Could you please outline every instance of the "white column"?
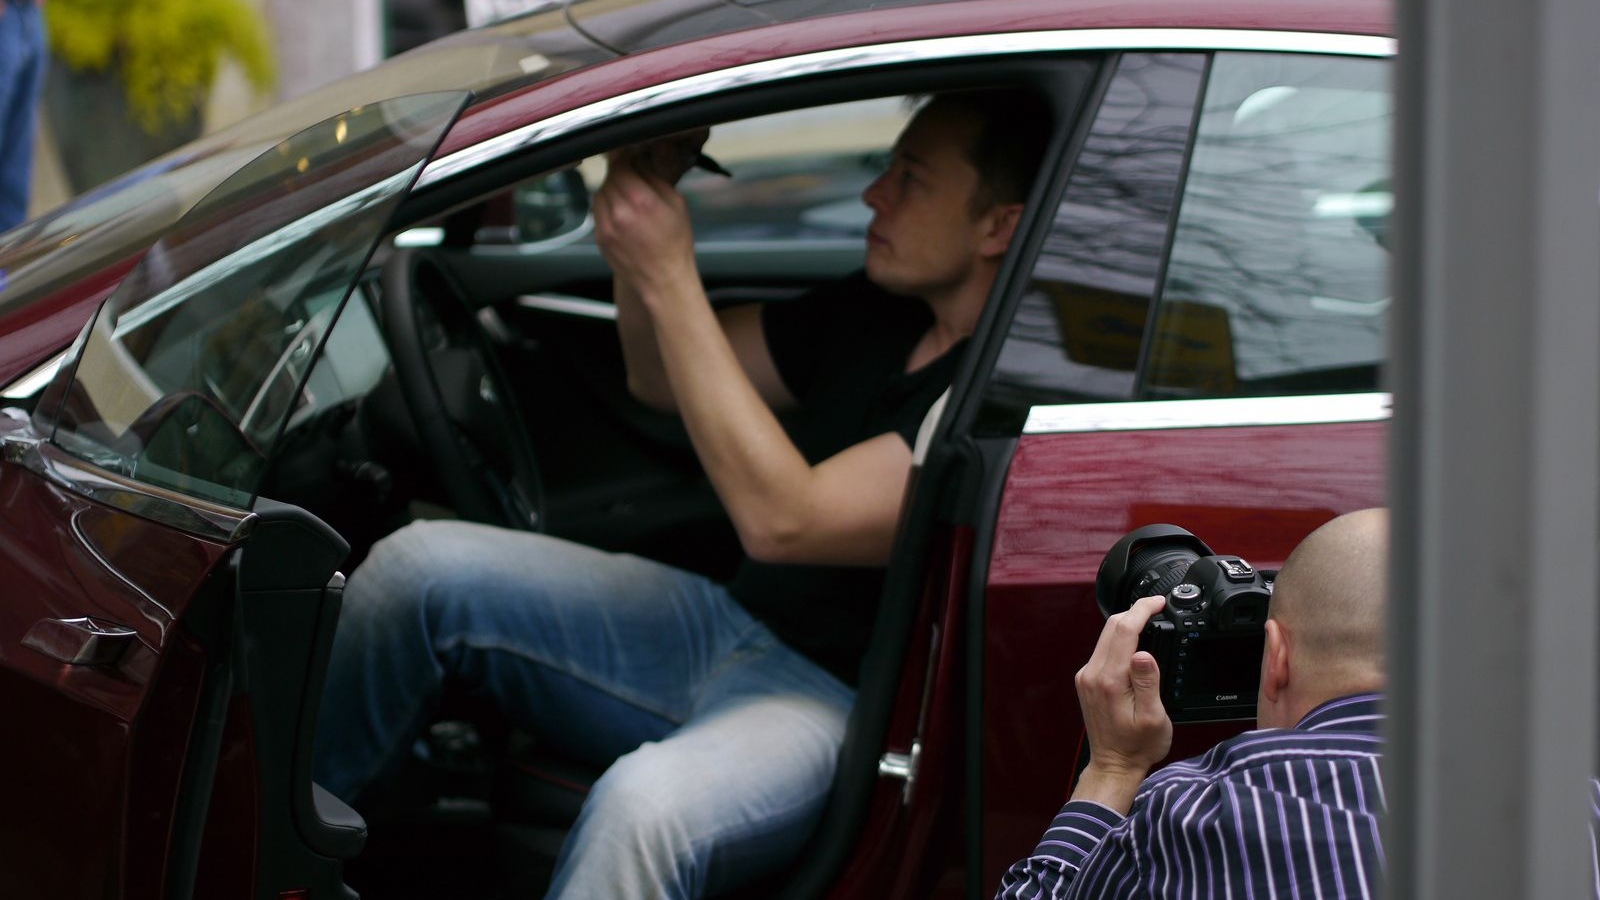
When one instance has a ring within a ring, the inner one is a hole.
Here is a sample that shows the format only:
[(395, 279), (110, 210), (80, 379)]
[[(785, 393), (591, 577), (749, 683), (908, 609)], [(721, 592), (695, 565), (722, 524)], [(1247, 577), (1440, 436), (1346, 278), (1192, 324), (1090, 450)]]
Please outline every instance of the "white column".
[(1392, 685), (1388, 770), (1390, 897), (1419, 899), (1471, 897), (1581, 898), (1590, 896), (1587, 783), (1596, 759), (1597, 522), (1600, 512), (1600, 89), (1600, 3), (1589, 0), (1399, 0), (1396, 297), (1392, 376), (1396, 398), (1391, 463), (1394, 522)]
[(382, 0), (343, 0), (339, 2), (324, 0), (264, 0), (264, 8), (274, 30), (279, 67), (278, 98), (284, 99), (300, 95), (336, 79), (376, 64), (381, 59), (382, 37)]

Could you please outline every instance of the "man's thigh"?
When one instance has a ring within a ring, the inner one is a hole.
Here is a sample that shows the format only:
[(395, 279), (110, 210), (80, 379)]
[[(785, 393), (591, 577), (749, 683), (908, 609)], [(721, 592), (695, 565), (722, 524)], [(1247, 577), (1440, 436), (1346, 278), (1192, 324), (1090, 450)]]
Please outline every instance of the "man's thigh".
[(689, 720), (703, 689), (753, 635), (765, 633), (717, 584), (694, 574), (633, 556), (614, 554), (544, 536), (460, 523), (409, 527), (381, 544), (351, 582), (350, 605), (373, 624), (351, 624), (357, 629), (417, 622), (451, 685), (494, 702), (510, 720), (572, 753), (601, 765), (647, 740), (659, 739)]

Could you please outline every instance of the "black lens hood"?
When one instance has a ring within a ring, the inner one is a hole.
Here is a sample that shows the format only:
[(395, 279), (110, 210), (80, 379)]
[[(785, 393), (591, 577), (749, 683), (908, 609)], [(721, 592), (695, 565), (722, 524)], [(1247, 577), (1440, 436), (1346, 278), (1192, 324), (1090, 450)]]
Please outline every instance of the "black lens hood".
[(1098, 570), (1095, 587), (1097, 603), (1103, 615), (1107, 617), (1125, 610), (1133, 598), (1125, 598), (1129, 585), (1131, 559), (1140, 546), (1153, 542), (1159, 542), (1191, 550), (1202, 557), (1215, 555), (1206, 544), (1184, 528), (1169, 524), (1151, 524), (1136, 529), (1119, 539), (1108, 552)]

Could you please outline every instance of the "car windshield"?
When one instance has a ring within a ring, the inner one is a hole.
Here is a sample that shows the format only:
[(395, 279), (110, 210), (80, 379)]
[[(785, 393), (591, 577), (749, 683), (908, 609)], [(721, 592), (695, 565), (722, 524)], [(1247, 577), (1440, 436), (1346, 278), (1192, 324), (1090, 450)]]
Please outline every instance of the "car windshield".
[(0, 316), (9, 315), (38, 298), (88, 274), (120, 263), (144, 251), (201, 199), (226, 180), (238, 181), (241, 168), (281, 141), (339, 113), (397, 97), (436, 91), (470, 91), (479, 101), (613, 56), (571, 29), (560, 9), (550, 8), (484, 28), (452, 35), (305, 95), (280, 104), (235, 125), (202, 138), (95, 189), (23, 226), (0, 234)]
[(40, 411), (56, 418), (53, 440), (68, 452), (127, 477), (242, 509), (251, 505), (272, 448), (289, 417), (304, 400), (304, 382), (325, 337), (396, 207), (465, 103), (466, 93), (445, 92), (404, 97), (347, 111), (300, 132), (266, 151), (201, 201), (153, 247), (102, 308), (83, 339), (76, 365), (64, 372), (50, 391), (59, 395)]

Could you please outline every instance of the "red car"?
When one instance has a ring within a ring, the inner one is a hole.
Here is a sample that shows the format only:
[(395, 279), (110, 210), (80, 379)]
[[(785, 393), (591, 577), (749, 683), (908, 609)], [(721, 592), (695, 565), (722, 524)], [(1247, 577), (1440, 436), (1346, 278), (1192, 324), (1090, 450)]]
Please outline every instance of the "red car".
[[(533, 896), (587, 777), (465, 708), (430, 730), (405, 795), (362, 819), (311, 783), (309, 748), (344, 576), (378, 538), (416, 516), (454, 515), (547, 532), (716, 574), (732, 562), (733, 538), (678, 424), (631, 401), (623, 385), (606, 270), (587, 231), (595, 157), (607, 149), (697, 125), (714, 125), (709, 152), (735, 176), (693, 175), (683, 185), (700, 226), (699, 263), (715, 303), (782, 298), (861, 266), (864, 212), (856, 197), (906, 117), (908, 95), (975, 86), (1027, 86), (1056, 110), (1050, 160), (955, 384), (917, 443), (918, 468), (824, 823), (790, 871), (752, 896), (990, 897), (1005, 866), (1030, 849), (1066, 794), (1085, 748), (1071, 679), (1102, 627), (1092, 585), (1102, 556), (1126, 531), (1155, 521), (1182, 525), (1215, 548), (1272, 569), (1305, 533), (1338, 513), (1383, 502), (1390, 94), (1388, 4), (1363, 0), (867, 2), (863, 0), (573, 0), (448, 38), (211, 136), (0, 238), (0, 497), (0, 707), (10, 725), (0, 748), (0, 875), (6, 896), (32, 898), (341, 898), (347, 878), (370, 896)], [(1189, 754), (1247, 723), (1180, 726), (1175, 754)]]

